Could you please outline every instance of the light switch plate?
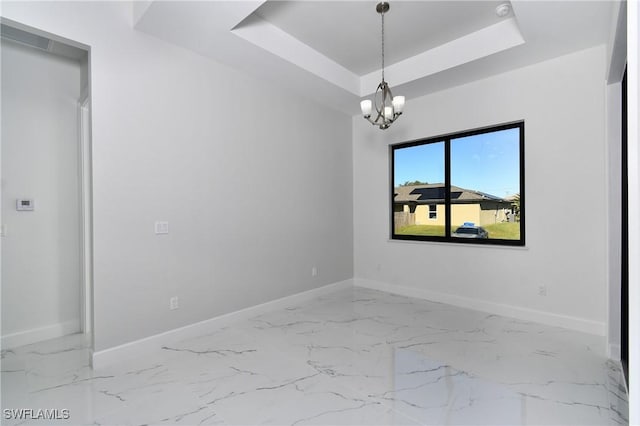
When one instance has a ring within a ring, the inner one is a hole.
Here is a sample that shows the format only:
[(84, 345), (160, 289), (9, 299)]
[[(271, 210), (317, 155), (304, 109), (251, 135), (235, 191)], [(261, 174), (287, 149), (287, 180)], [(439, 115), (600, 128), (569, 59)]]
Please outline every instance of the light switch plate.
[(34, 200), (32, 199), (17, 199), (16, 202), (16, 210), (19, 211), (33, 211), (34, 209)]
[(168, 234), (169, 232), (169, 222), (165, 221), (156, 221), (155, 224), (155, 234), (159, 235), (162, 234)]
[(169, 307), (170, 310), (174, 310), (179, 308), (179, 298), (176, 296), (170, 298)]

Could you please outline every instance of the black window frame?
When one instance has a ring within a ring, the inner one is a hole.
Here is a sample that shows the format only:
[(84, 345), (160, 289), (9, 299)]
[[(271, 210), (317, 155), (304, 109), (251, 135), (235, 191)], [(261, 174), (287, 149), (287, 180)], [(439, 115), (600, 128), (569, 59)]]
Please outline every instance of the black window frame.
[[(518, 121), (436, 136), (412, 141), (389, 145), (390, 173), (390, 239), (395, 240), (424, 241), (463, 244), (513, 246), (525, 246), (526, 239), (525, 188), (525, 120)], [(452, 237), (451, 224), (451, 140), (482, 134), (495, 132), (515, 128), (519, 128), (519, 161), (520, 183), (520, 240), (495, 239), (491, 238), (485, 239), (468, 239)], [(400, 149), (410, 147), (444, 142), (445, 196), (445, 236), (408, 235), (396, 234), (394, 224), (394, 208), (395, 188), (394, 184), (395, 170), (395, 152)]]

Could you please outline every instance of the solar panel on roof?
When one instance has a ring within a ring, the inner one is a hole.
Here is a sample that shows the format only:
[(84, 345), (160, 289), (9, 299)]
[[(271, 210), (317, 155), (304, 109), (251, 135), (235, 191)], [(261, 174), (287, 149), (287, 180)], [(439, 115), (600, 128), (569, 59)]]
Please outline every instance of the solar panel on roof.
[(417, 199), (421, 201), (426, 200), (437, 200), (445, 198), (445, 192), (443, 187), (438, 187), (434, 188), (418, 188), (414, 189), (411, 193), (413, 195), (419, 194), (421, 196)]

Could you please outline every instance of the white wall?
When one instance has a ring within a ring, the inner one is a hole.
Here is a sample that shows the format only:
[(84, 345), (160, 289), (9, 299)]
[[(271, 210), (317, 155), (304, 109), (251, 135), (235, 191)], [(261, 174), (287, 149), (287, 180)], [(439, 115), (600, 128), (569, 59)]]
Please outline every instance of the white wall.
[[(80, 286), (79, 243), (80, 239), (78, 169), (77, 102), (80, 92), (80, 63), (3, 40), (1, 46), (2, 72), (2, 221), (7, 227), (7, 235), (2, 238), (2, 343), (5, 348), (79, 331), (80, 301)], [(34, 198), (36, 209), (32, 212), (18, 212), (15, 207), (17, 198)]]
[(622, 111), (621, 104), (621, 82), (626, 63), (627, 36), (626, 31), (626, 2), (611, 2), (612, 14), (610, 37), (607, 46), (606, 63), (608, 64), (606, 96), (607, 124), (607, 139), (608, 201), (608, 285), (608, 328), (607, 332), (608, 346), (608, 357), (615, 359), (620, 359), (621, 343), (621, 213), (621, 118)]
[(608, 328), (607, 332), (609, 357), (620, 360), (621, 328), (621, 199), (621, 143), (621, 115), (622, 111), (621, 104), (621, 83), (606, 85), (607, 134), (608, 206), (608, 281)]
[[(351, 118), (261, 82), (193, 53), (132, 30), (132, 4), (120, 2), (21, 3), (3, 2), (2, 16), (91, 46), (91, 86), (93, 133), (94, 265), (94, 310), (95, 350), (100, 350), (236, 310), (353, 277)], [(170, 221), (170, 235), (155, 236), (153, 225), (156, 220)], [(169, 297), (179, 296), (181, 309), (168, 311)], [(312, 278), (310, 271), (315, 264), (320, 274)]]
[[(360, 117), (354, 117), (354, 207), (355, 273), (357, 281), (407, 289), (414, 294), (421, 292), (431, 298), (572, 327), (604, 335), (606, 322), (607, 272), (607, 194), (605, 115), (605, 48), (597, 47), (409, 101), (405, 113), (386, 133), (373, 127)], [(412, 243), (389, 240), (389, 144), (508, 122), (525, 119), (526, 203), (526, 248), (505, 248), (436, 243)], [(538, 285), (547, 285), (548, 296), (538, 296)]]

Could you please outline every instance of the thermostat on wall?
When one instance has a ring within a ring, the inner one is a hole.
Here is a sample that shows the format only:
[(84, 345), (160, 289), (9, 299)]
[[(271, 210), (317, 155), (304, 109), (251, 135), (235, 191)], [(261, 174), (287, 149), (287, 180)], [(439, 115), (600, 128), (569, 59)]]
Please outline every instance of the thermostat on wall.
[(32, 199), (17, 199), (16, 202), (16, 210), (19, 211), (33, 211), (34, 209), (34, 200)]

